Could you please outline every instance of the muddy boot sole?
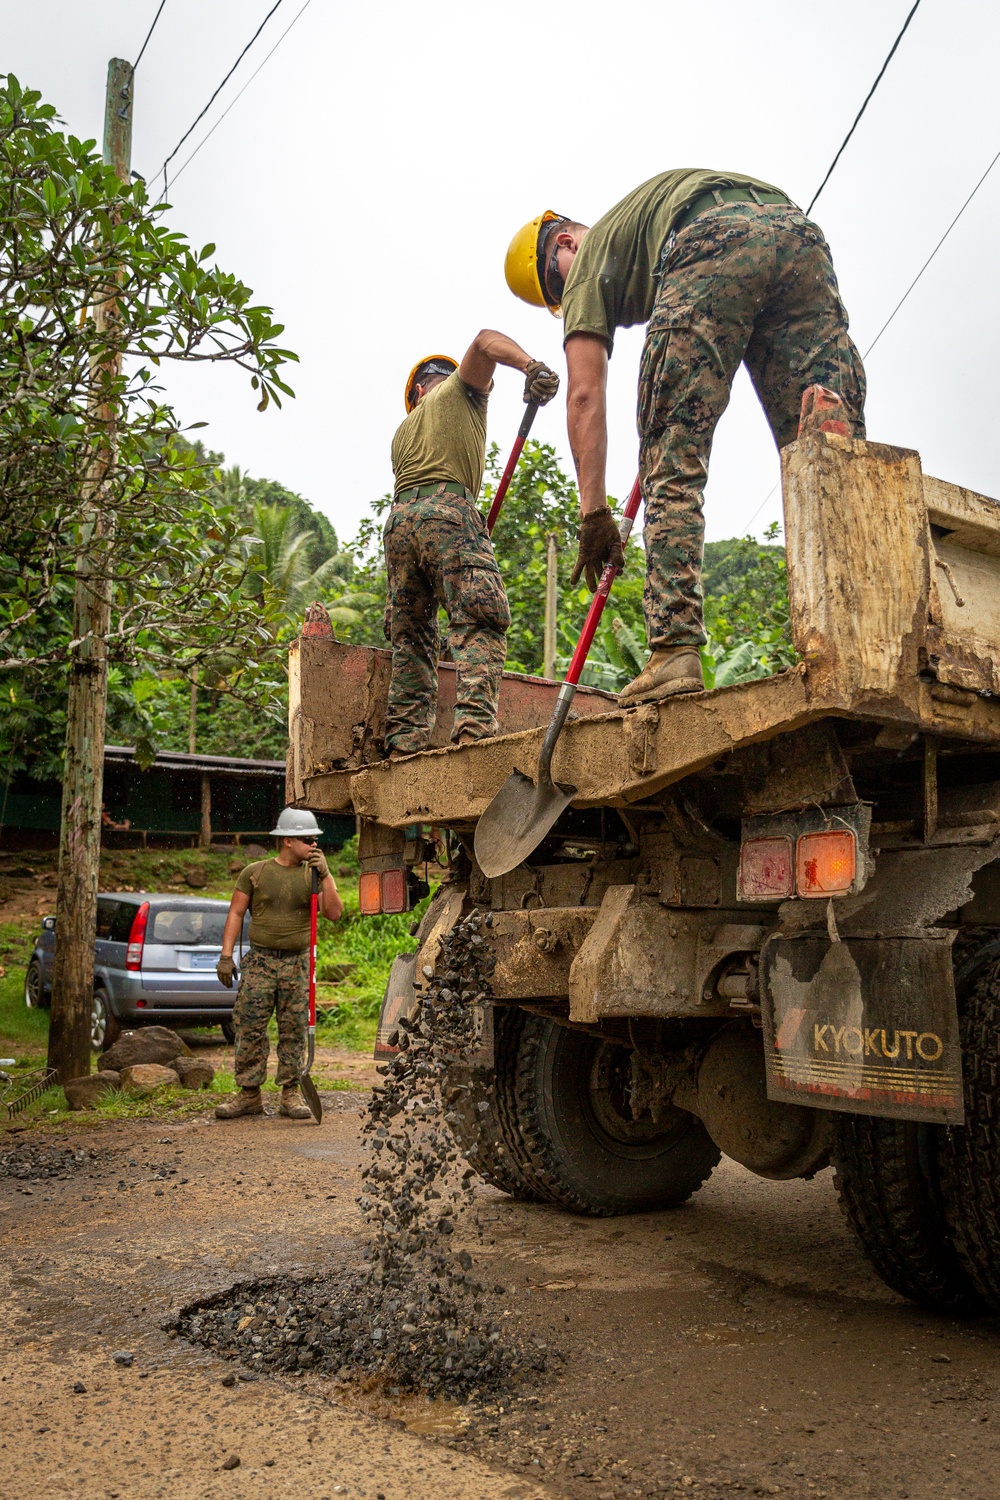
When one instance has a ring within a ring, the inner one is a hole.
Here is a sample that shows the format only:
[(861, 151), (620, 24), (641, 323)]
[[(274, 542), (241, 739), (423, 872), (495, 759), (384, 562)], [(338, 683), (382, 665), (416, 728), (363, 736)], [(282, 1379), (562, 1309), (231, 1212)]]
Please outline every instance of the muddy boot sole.
[(707, 691), (703, 680), (696, 678), (683, 678), (652, 687), (644, 692), (627, 696), (619, 696), (619, 707), (626, 708), (653, 701), (661, 701), (673, 696)]

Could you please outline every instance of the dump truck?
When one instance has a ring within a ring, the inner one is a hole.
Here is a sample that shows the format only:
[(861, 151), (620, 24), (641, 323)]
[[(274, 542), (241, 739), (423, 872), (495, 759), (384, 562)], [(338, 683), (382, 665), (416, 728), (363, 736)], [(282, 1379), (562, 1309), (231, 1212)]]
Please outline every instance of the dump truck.
[(356, 814), (362, 911), (403, 911), (423, 894), (428, 860), (445, 866), (407, 957), (396, 960), (380, 1018), (379, 1045), (419, 1002), (443, 936), (474, 907), (488, 914), (481, 931), (493, 967), (490, 993), (478, 999), (476, 1052), (455, 1064), (450, 1117), (466, 1155), (487, 1180), (518, 1199), (550, 1202), (574, 1214), (620, 1214), (668, 1209), (695, 1194), (724, 1155), (768, 1180), (808, 1178), (833, 1163), (841, 1204), (875, 1273), (905, 1297), (957, 1313), (1000, 1304), (1000, 503), (923, 473), (918, 452), (827, 433), (811, 433), (781, 451), (788, 586), (796, 665), (774, 676), (622, 709), (610, 695), (582, 689), (556, 750), (552, 775), (574, 798), (535, 852), (511, 873), (488, 880), (474, 858), (476, 822), (514, 769), (532, 777), (558, 684), (507, 673), (501, 691), (499, 735), (462, 747), (448, 745), (455, 669), (444, 662), (431, 749), (389, 762), (381, 744), (389, 653), (340, 644), (318, 626), (292, 646), (288, 801), (318, 812)]

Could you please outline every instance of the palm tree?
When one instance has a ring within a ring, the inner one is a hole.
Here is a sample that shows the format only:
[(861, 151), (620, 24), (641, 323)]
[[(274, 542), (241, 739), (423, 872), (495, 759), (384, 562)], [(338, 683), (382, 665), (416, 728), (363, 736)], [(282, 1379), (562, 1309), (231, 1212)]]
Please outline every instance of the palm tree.
[(374, 602), (374, 595), (344, 588), (353, 568), (353, 559), (347, 553), (338, 553), (327, 559), (312, 571), (308, 571), (307, 555), (313, 539), (311, 531), (296, 529), (291, 511), (279, 505), (254, 503), (252, 510), (255, 537), (251, 543), (251, 555), (255, 556), (268, 583), (283, 602), (289, 621), (297, 623), (309, 603), (318, 600), (324, 602), (333, 624), (350, 625), (358, 622), (365, 606)]

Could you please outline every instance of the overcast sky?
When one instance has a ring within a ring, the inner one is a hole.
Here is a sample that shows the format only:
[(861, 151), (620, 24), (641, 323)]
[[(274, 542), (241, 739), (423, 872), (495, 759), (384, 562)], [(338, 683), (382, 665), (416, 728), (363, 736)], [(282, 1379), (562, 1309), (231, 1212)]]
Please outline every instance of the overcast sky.
[[(820, 181), (903, 20), (912, 0), (843, 0), (833, 9), (787, 0), (616, 0), (612, 5), (499, 3), (343, 4), (314, 0), (170, 192), (172, 223), (199, 244), (215, 241), (219, 260), (273, 306), (302, 362), (289, 376), (298, 399), (259, 415), (248, 383), (224, 370), (170, 372), (168, 391), (184, 421), (208, 420), (204, 439), (253, 474), (277, 479), (311, 499), (349, 539), (372, 498), (390, 488), (390, 438), (403, 415), (402, 386), (411, 363), (429, 351), (461, 354), (479, 326), (499, 327), (561, 371), (560, 323), (512, 299), (503, 279), (503, 255), (514, 229), (547, 206), (590, 223), (642, 180), (673, 166), (741, 170), (777, 184), (804, 205)], [(813, 214), (830, 241), (856, 343), (865, 349), (1000, 145), (996, 79), (1000, 8), (983, 0), (923, 0), (877, 94)], [(868, 361), (868, 436), (920, 450), (926, 471), (998, 495), (996, 426), (1000, 164)], [(3, 65), (55, 105), (75, 134), (100, 138), (108, 58), (135, 58), (159, 0), (1, 0)], [(220, 81), (274, 0), (169, 0), (137, 74), (133, 166), (152, 178)], [(717, 434), (707, 497), (707, 537), (743, 534), (778, 474), (772, 439), (743, 373)], [(636, 470), (635, 387), (642, 330), (619, 333), (611, 368), (609, 488), (624, 497)], [(173, 164), (176, 171), (303, 5), (284, 0), (250, 55)], [(520, 418), (520, 377), (500, 370), (490, 409), (489, 436), (508, 449)], [(540, 414), (534, 431), (568, 458), (562, 397)], [(752, 522), (755, 533), (781, 514), (776, 493)]]

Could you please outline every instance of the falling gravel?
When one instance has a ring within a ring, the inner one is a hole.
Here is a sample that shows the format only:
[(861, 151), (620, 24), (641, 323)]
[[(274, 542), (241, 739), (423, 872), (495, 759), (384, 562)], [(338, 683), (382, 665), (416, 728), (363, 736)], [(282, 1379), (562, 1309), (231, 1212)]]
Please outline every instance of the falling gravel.
[(503, 1332), (495, 1303), (503, 1287), (488, 1288), (476, 1276), (469, 1251), (451, 1248), (460, 1216), (470, 1217), (476, 1173), (462, 1158), (448, 1125), (462, 1088), (449, 1082), (449, 1067), (469, 1054), (488, 993), (492, 962), (481, 930), (493, 920), (475, 910), (443, 939), (435, 969), (424, 968), (422, 995), (414, 1012), (388, 1040), (400, 1050), (380, 1071), (385, 1081), (374, 1089), (362, 1131), (370, 1158), (362, 1173), (367, 1188), (358, 1201), (371, 1232), (361, 1266), (306, 1280), (275, 1278), (247, 1283), (181, 1311), (173, 1326), (179, 1334), (259, 1369), (377, 1375), (392, 1388), (465, 1398), (509, 1388), (512, 1380), (545, 1370), (547, 1350), (522, 1346)]

